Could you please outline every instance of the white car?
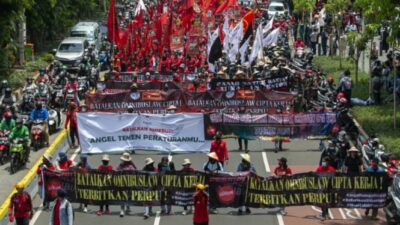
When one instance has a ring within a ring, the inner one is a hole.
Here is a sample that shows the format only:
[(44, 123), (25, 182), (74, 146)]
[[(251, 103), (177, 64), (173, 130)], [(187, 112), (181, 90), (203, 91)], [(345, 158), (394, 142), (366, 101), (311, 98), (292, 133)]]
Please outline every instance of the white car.
[(288, 12), (288, 10), (284, 4), (285, 3), (279, 2), (271, 2), (268, 7), (268, 13), (269, 17), (277, 15), (282, 15), (286, 13), (284, 12)]

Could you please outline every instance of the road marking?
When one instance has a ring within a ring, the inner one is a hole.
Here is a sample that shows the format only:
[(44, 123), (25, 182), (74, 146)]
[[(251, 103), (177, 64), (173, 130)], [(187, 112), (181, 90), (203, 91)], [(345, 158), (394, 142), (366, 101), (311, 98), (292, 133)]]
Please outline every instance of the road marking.
[[(269, 173), (271, 172), (270, 166), (269, 165), (267, 156), (266, 152), (262, 152), (262, 156), (266, 172)], [(282, 215), (279, 213), (277, 213), (276, 216), (277, 216), (277, 220), (279, 225), (284, 225), (284, 223)]]
[(339, 208), (339, 211), (343, 219), (347, 219), (347, 218), (342, 209), (343, 208)]
[[(43, 211), (42, 210), (43, 206), (43, 202), (39, 207), (38, 211), (35, 212), (29, 224), (32, 225), (34, 225), (38, 219), (40, 215)], [(71, 161), (75, 161), (74, 160), (79, 153), (80, 152), (80, 148), (77, 148), (73, 154), (70, 159)], [(159, 224), (160, 223), (156, 224), (159, 225)]]
[(262, 152), (262, 156), (265, 168), (267, 173), (270, 173), (271, 172), (270, 167), (268, 161), (266, 152)]
[(158, 211), (157, 210), (156, 215), (154, 222), (154, 225), (159, 225), (160, 223), (161, 216), (160, 215), (160, 211)]

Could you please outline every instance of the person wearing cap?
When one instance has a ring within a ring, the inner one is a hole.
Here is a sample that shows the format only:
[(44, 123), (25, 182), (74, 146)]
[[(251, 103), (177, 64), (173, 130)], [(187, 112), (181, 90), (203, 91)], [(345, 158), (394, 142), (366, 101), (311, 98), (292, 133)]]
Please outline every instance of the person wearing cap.
[(78, 108), (76, 103), (73, 101), (72, 100), (69, 104), (67, 114), (64, 128), (67, 129), (69, 124), (69, 133), (71, 140), (73, 149), (78, 147), (75, 142), (75, 137), (78, 141), (78, 145), (79, 144), (79, 140), (77, 124), (77, 117), (76, 113), (78, 112)]
[(50, 213), (50, 220), (49, 225), (73, 225), (74, 217), (72, 205), (66, 198), (67, 194), (65, 190), (61, 188), (57, 190), (57, 196), (55, 201), (53, 202), (55, 203)]
[(223, 165), (229, 160), (229, 155), (226, 142), (223, 140), (222, 139), (222, 132), (218, 130), (215, 136), (215, 140), (213, 140), (211, 144), (210, 153), (213, 152), (215, 152), (218, 157), (218, 161)]
[[(132, 158), (128, 152), (124, 152), (120, 158), (121, 162), (118, 166), (117, 169), (117, 171), (132, 171), (136, 170), (136, 166), (135, 165), (132, 161)], [(122, 205), (121, 204), (121, 208), (120, 217), (124, 217), (126, 209), (128, 211), (130, 211), (129, 207), (126, 203)]]
[(65, 152), (59, 152), (58, 157), (57, 163), (56, 166), (56, 171), (64, 171), (69, 170), (69, 168), (73, 166), (73, 161), (69, 159), (68, 158)]
[(359, 155), (359, 150), (354, 146), (350, 148), (348, 152), (348, 156), (345, 158), (344, 165), (344, 172), (347, 173), (358, 173), (356, 174), (363, 172), (363, 164), (362, 160)]
[[(256, 170), (254, 166), (251, 162), (251, 158), (249, 154), (245, 153), (246, 154), (240, 154), (240, 155), (242, 159), (241, 163), (239, 164), (237, 168), (237, 172), (249, 172), (256, 173)], [(238, 211), (238, 215), (240, 215), (243, 213), (243, 209), (245, 209), (245, 212), (248, 214), (252, 213), (251, 212), (250, 208), (246, 206), (241, 206)]]
[(196, 187), (196, 192), (193, 197), (194, 209), (193, 220), (193, 224), (196, 225), (207, 225), (209, 224), (209, 220), (208, 205), (209, 196), (207, 192), (205, 192), (205, 185), (201, 184), (197, 184)]
[[(105, 153), (102, 157), (102, 164), (98, 167), (98, 171), (113, 171), (113, 167), (110, 165), (109, 164), (110, 159), (108, 155), (106, 154)], [(97, 210), (97, 215), (100, 216), (103, 214), (104, 210), (104, 205), (100, 205), (100, 207), (98, 211)], [(110, 205), (105, 205), (105, 213), (108, 214), (110, 213), (109, 206)]]
[[(75, 165), (75, 169), (81, 172), (88, 172), (86, 171), (91, 170), (91, 167), (87, 160), (87, 156), (85, 155), (80, 155), (80, 162)], [(87, 206), (89, 205), (87, 204), (83, 204), (84, 205), (83, 210), (84, 213), (87, 213), (88, 211)], [(82, 203), (81, 203), (79, 207), (80, 210), (82, 210)]]
[[(179, 171), (188, 173), (192, 172), (195, 172), (196, 170), (190, 166), (192, 165), (190, 159), (186, 158), (186, 160), (185, 158), (182, 164), (182, 169)], [(192, 206), (190, 205), (184, 205), (183, 208), (184, 209), (182, 213), (182, 215), (186, 215), (191, 212), (192, 212)]]
[[(379, 160), (375, 158), (370, 162), (370, 165), (366, 168), (365, 172), (371, 174), (381, 174), (385, 173), (385, 170), (380, 167), (379, 166)], [(379, 208), (372, 208), (372, 213), (370, 219), (373, 220), (379, 220), (377, 217)], [(365, 216), (369, 216), (370, 207), (365, 210)]]
[(17, 192), (13, 194), (10, 200), (9, 209), (9, 220), (12, 224), (15, 218), (16, 225), (29, 225), (29, 222), (33, 215), (33, 210), (31, 197), (28, 193), (24, 191), (24, 185), (21, 181), (15, 185)]
[(11, 112), (7, 111), (6, 111), (3, 116), (4, 118), (1, 122), (0, 126), (0, 130), (4, 132), (5, 131), (11, 131), (15, 126), (15, 121), (12, 117), (12, 116)]
[(48, 209), (49, 205), (47, 201), (45, 201), (45, 191), (43, 187), (43, 175), (42, 173), (45, 169), (51, 171), (55, 171), (55, 167), (52, 163), (53, 158), (52, 157), (52, 156), (46, 153), (43, 155), (42, 162), (38, 167), (36, 171), (38, 178), (39, 195), (40, 197), (43, 201), (43, 209)]
[[(287, 163), (287, 159), (285, 157), (281, 157), (283, 158), (278, 159), (278, 165), (274, 170), (274, 175), (277, 176), (281, 177), (290, 176), (292, 175), (292, 171), (290, 167), (289, 167)], [(285, 207), (280, 207), (280, 213), (281, 215), (285, 215), (288, 213), (285, 211)]]
[[(154, 160), (151, 158), (146, 158), (145, 161), (145, 165), (143, 169), (142, 169), (143, 171), (152, 172), (158, 172), (157, 168), (154, 165)], [(148, 219), (149, 217), (152, 213), (152, 208), (151, 206), (146, 204), (145, 208), (144, 219)]]
[[(316, 173), (325, 173), (334, 172), (336, 171), (334, 167), (332, 167), (329, 163), (329, 158), (324, 158), (322, 161), (321, 167), (320, 165), (316, 170)], [(321, 215), (317, 216), (321, 221), (323, 221), (329, 218), (329, 210), (328, 206), (324, 205), (321, 206), (321, 211), (322, 211)]]
[[(161, 158), (161, 161), (158, 165), (158, 172), (161, 174), (168, 173), (166, 172), (171, 172), (175, 171), (175, 166), (173, 162), (169, 160), (170, 159), (166, 156), (165, 156)], [(169, 203), (173, 200), (169, 197), (171, 197), (171, 194), (167, 191), (168, 192), (166, 197), (164, 196), (165, 192), (162, 192), (161, 201), (161, 214), (165, 214), (170, 215), (172, 214), (172, 205)], [(166, 201), (164, 200), (167, 199)]]

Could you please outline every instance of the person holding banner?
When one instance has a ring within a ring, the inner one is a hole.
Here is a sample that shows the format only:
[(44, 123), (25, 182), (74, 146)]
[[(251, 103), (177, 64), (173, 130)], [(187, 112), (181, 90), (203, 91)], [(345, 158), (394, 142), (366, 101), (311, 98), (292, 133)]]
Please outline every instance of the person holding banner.
[[(76, 168), (77, 170), (82, 172), (86, 172), (91, 169), (91, 167), (87, 161), (87, 156), (85, 155), (81, 155), (80, 158), (80, 162), (75, 166), (75, 170)], [(87, 213), (88, 211), (87, 206), (89, 205), (85, 204), (84, 205), (83, 212)], [(81, 211), (82, 207), (82, 204), (80, 204), (79, 208)]]
[(208, 202), (209, 196), (204, 190), (206, 187), (202, 184), (197, 184), (196, 187), (196, 192), (194, 196), (193, 197), (194, 207), (193, 224), (196, 225), (208, 225), (209, 223)]
[[(374, 158), (371, 162), (369, 167), (366, 168), (365, 172), (373, 174), (380, 174), (385, 173), (385, 170), (380, 167), (379, 166), (379, 160), (376, 158)], [(372, 213), (370, 219), (373, 220), (379, 220), (377, 217), (379, 208), (372, 208)], [(365, 216), (369, 216), (369, 212), (371, 208), (367, 208), (365, 211)]]
[[(191, 163), (190, 159), (187, 158), (183, 161), (182, 165), (183, 169), (182, 167), (181, 172), (193, 172), (197, 171), (195, 169), (191, 167)], [(186, 214), (192, 212), (192, 206), (190, 205), (186, 205), (182, 208), (184, 208), (184, 212), (183, 210), (182, 215), (188, 215)]]
[[(169, 160), (170, 159), (166, 156), (165, 156), (161, 158), (161, 161), (158, 165), (158, 171), (160, 174), (164, 174), (167, 172), (171, 172), (175, 171), (175, 166), (173, 162)], [(172, 205), (169, 203), (173, 200), (170, 199), (171, 195), (167, 192), (167, 194), (166, 198), (163, 196), (165, 193), (166, 192), (162, 192), (162, 195), (161, 200), (162, 198), (161, 205), (161, 214), (165, 214), (170, 215), (172, 214)], [(165, 200), (163, 199), (168, 199), (166, 203)], [(166, 204), (168, 205), (166, 207), (165, 203)]]
[(223, 140), (222, 139), (222, 133), (221, 131), (217, 131), (215, 136), (215, 140), (211, 143), (210, 153), (215, 152), (218, 157), (218, 161), (224, 166), (225, 162), (228, 163), (229, 157), (227, 146), (225, 141)]
[[(324, 158), (322, 161), (321, 166), (318, 167), (316, 171), (316, 173), (324, 173), (335, 172), (335, 168), (330, 165), (329, 164), (329, 158)], [(322, 214), (317, 217), (322, 221), (323, 221), (329, 218), (329, 209), (327, 206), (323, 205), (321, 207)]]
[[(212, 153), (208, 153), (208, 160), (203, 166), (203, 170), (207, 173), (214, 174), (219, 172), (217, 171), (223, 171), (223, 166), (215, 152), (210, 152)], [(210, 208), (211, 211), (215, 214), (218, 212), (216, 208)]]
[[(154, 160), (151, 158), (146, 158), (145, 161), (145, 167), (141, 170), (145, 171), (152, 172), (158, 172), (157, 168), (154, 165)], [(152, 215), (152, 207), (148, 205), (146, 205), (145, 208), (144, 219), (148, 219), (150, 215), (151, 213)]]
[[(241, 163), (238, 165), (237, 172), (249, 172), (256, 173), (256, 169), (255, 168), (251, 163), (251, 158), (249, 154), (240, 154), (240, 155), (242, 159)], [(246, 206), (241, 206), (238, 211), (238, 215), (242, 215), (243, 211), (244, 207), (245, 208), (245, 212), (248, 214), (252, 213), (251, 212), (250, 208)]]
[(346, 158), (344, 162), (344, 172), (347, 173), (358, 173), (356, 174), (363, 172), (363, 164), (362, 160), (359, 156), (358, 154), (359, 150), (354, 146), (349, 149), (348, 154), (349, 154)]
[(43, 186), (43, 176), (42, 172), (46, 169), (50, 171), (55, 171), (55, 168), (53, 164), (52, 163), (52, 156), (46, 153), (43, 155), (42, 164), (40, 164), (36, 172), (38, 176), (38, 180), (39, 194), (41, 198), (43, 201), (43, 209), (48, 209), (49, 207), (49, 202), (45, 201), (45, 189)]
[[(110, 165), (109, 164), (110, 159), (108, 155), (106, 154), (104, 154), (102, 158), (102, 164), (98, 167), (98, 171), (112, 171), (113, 169), (114, 168)], [(104, 205), (100, 205), (100, 207), (98, 211), (97, 210), (97, 215), (100, 216), (103, 214), (104, 210)], [(105, 213), (108, 214), (110, 213), (109, 206), (110, 205), (105, 205)]]
[[(122, 156), (120, 158), (121, 162), (119, 166), (117, 167), (117, 171), (132, 171), (136, 170), (136, 167), (132, 161), (132, 158), (128, 152), (124, 152)], [(124, 217), (125, 213), (125, 211), (130, 211), (129, 205), (125, 204), (124, 203), (121, 207), (120, 217)]]
[(13, 221), (15, 216), (16, 225), (29, 225), (29, 220), (32, 218), (33, 214), (33, 210), (31, 197), (28, 193), (24, 191), (24, 184), (22, 182), (15, 184), (15, 187), (17, 191), (11, 198), (9, 208), (9, 220), (12, 224)]
[(69, 159), (68, 158), (65, 152), (59, 152), (58, 157), (57, 163), (56, 166), (56, 170), (59, 171), (65, 171), (69, 169), (73, 164), (73, 161)]
[[(277, 160), (279, 161), (278, 166), (278, 167), (275, 168), (274, 173), (275, 176), (282, 176), (280, 177), (290, 176), (292, 175), (292, 171), (291, 168), (288, 167), (287, 163), (287, 159), (284, 157), (281, 158)], [(285, 212), (285, 207), (281, 207), (280, 210), (280, 214), (283, 216), (287, 214), (286, 210)]]

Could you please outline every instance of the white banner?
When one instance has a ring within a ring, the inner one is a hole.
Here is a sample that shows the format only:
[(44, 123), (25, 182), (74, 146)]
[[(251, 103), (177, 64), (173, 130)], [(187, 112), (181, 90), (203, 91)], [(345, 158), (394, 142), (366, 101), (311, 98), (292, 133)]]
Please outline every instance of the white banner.
[(119, 152), (134, 150), (152, 150), (170, 152), (207, 152), (210, 148), (210, 141), (205, 141), (204, 130), (204, 119), (202, 114), (194, 113), (160, 115), (162, 114), (139, 114), (93, 112), (91, 113), (78, 113), (78, 125), (79, 135), (82, 153), (87, 154), (93, 154)]

